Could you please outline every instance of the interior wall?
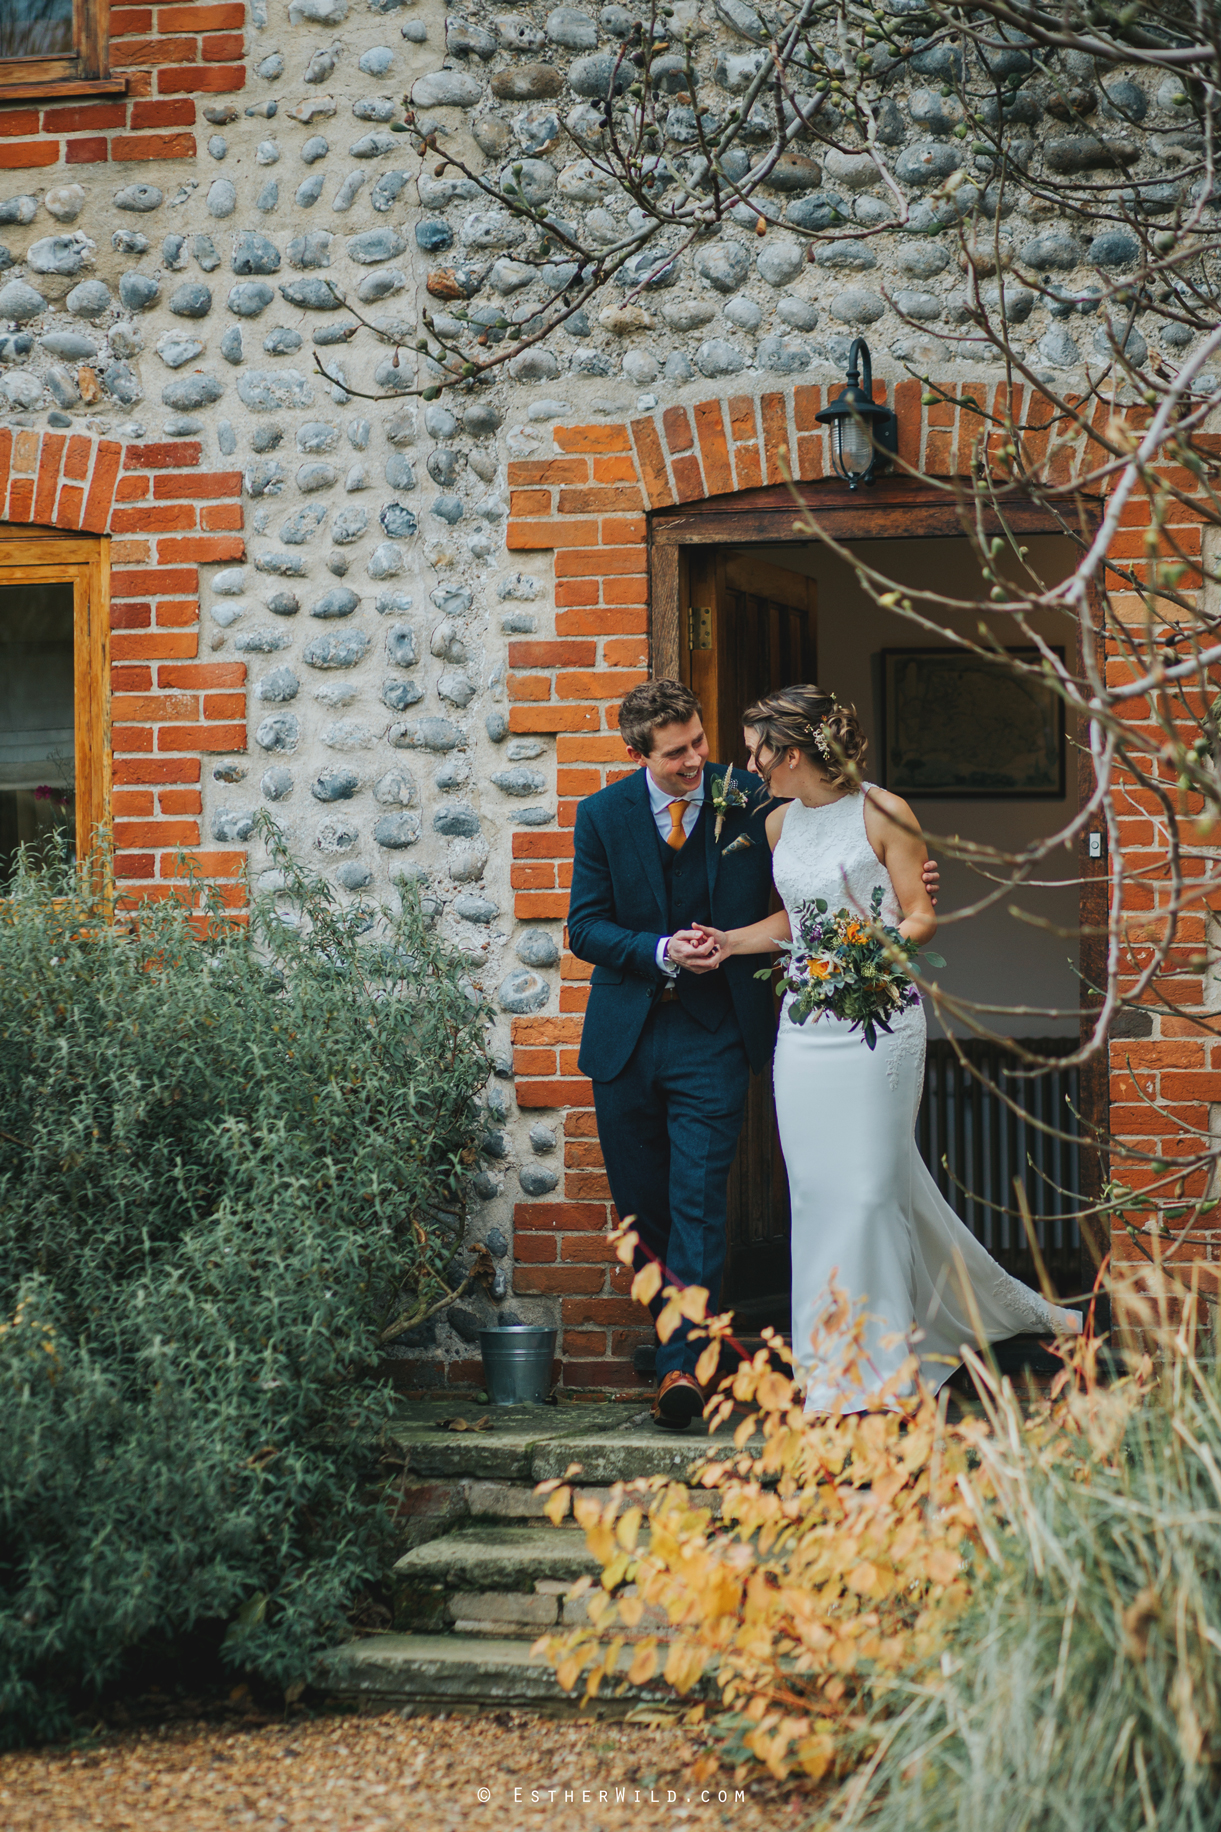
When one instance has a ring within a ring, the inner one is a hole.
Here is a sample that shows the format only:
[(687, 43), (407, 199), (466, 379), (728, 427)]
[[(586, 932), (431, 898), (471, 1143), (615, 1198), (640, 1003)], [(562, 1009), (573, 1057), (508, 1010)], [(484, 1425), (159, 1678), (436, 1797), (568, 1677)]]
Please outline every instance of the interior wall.
[[(1078, 890), (1076, 881), (1029, 886), (982, 914), (954, 922), (952, 912), (978, 900), (989, 884), (977, 869), (949, 858), (933, 838), (930, 846), (942, 867), (939, 914), (944, 920), (936, 945), (948, 963), (938, 977), (952, 994), (984, 1003), (1035, 1008), (1029, 1013), (995, 1014), (986, 1020), (990, 1028), (1007, 1035), (1075, 1035), (1076, 1016), (1046, 1017), (1048, 1007), (1075, 1010), (1079, 994), (1075, 973)], [(948, 646), (895, 612), (881, 611), (861, 589), (852, 567), (817, 544), (751, 550), (776, 564), (812, 576), (818, 583), (817, 644), (819, 682), (856, 707), (870, 740), (867, 774), (881, 776), (880, 651), (887, 648)], [(1064, 800), (909, 799), (927, 832), (1016, 850), (1060, 828), (1076, 803), (1076, 758), (1070, 729)], [(862, 561), (902, 585), (968, 598), (987, 596), (966, 539), (861, 541), (853, 546)], [(1045, 584), (1055, 583), (1071, 570), (1075, 548), (1064, 536), (1027, 536), (1028, 561)], [(1045, 612), (1034, 622), (1039, 633), (1075, 652), (1075, 628), (1071, 618)], [(1040, 878), (1074, 880), (1076, 854), (1057, 849)], [(975, 610), (937, 618), (947, 628), (974, 636), (980, 618)], [(1026, 913), (1071, 933), (1066, 939), (1011, 916), (1007, 909), (1017, 901)], [(1010, 647), (1023, 641), (1008, 619), (994, 613), (985, 620)], [(930, 1034), (939, 1033), (930, 1013)]]

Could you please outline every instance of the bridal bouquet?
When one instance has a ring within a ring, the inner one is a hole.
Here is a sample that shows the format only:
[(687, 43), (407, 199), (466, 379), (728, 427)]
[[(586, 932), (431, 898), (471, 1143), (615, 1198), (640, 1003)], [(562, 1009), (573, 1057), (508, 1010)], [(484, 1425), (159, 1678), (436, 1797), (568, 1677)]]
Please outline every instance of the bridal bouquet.
[[(800, 905), (796, 914), (794, 939), (783, 946), (788, 958), (781, 971), (786, 990), (793, 995), (786, 1012), (792, 1021), (799, 1024), (828, 1012), (862, 1030), (865, 1043), (871, 1050), (876, 1047), (878, 1030), (890, 1032), (890, 1020), (920, 1002), (906, 966), (922, 950), (881, 919), (883, 887), (877, 885), (871, 894), (869, 915), (864, 918), (844, 908), (831, 915), (825, 898)], [(945, 966), (943, 957), (924, 951), (923, 958), (931, 967)], [(771, 968), (757, 977), (770, 977)]]

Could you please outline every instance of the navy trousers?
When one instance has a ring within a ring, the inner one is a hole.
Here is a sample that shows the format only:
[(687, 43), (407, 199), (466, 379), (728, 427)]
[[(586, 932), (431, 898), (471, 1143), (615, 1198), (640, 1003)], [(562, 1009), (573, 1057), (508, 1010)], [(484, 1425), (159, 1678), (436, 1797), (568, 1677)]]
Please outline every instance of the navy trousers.
[[(750, 1070), (740, 1031), (732, 1016), (711, 1033), (690, 1017), (678, 1001), (655, 1006), (625, 1067), (611, 1080), (593, 1082), (598, 1131), (614, 1203), (621, 1219), (631, 1217), (641, 1240), (662, 1261), (670, 1282), (707, 1288), (712, 1310), (718, 1308), (726, 1251), (727, 1181), (743, 1122)], [(657, 1345), (657, 1379), (675, 1369), (692, 1372), (705, 1341), (690, 1341), (685, 1321), (668, 1343)], [(638, 1268), (647, 1258), (638, 1254)]]

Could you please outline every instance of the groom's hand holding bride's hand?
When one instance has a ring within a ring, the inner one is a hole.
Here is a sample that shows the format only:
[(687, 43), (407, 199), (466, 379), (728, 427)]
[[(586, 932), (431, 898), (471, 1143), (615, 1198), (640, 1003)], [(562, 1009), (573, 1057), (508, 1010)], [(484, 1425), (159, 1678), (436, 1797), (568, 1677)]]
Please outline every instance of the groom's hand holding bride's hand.
[(696, 973), (707, 972), (719, 966), (721, 957), (716, 953), (715, 932), (706, 932), (698, 927), (677, 932), (670, 937), (667, 949), (667, 958), (684, 970)]
[(700, 924), (695, 924), (691, 930), (682, 932), (681, 938), (685, 944), (690, 944), (689, 950), (693, 957), (691, 963), (681, 962), (692, 971), (703, 972), (714, 970), (730, 957), (732, 952), (726, 932)]

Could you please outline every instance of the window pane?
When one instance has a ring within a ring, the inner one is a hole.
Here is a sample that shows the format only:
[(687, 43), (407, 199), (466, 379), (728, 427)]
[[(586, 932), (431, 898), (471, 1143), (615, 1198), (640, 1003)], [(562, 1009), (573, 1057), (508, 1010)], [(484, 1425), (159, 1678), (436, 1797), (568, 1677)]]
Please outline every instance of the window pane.
[(0, 58), (57, 56), (71, 54), (73, 50), (73, 0), (0, 0)]
[(9, 882), (15, 851), (20, 844), (43, 845), (49, 843), (67, 859), (75, 856), (75, 813), (73, 587), (68, 582), (45, 585), (0, 585), (0, 882)]

